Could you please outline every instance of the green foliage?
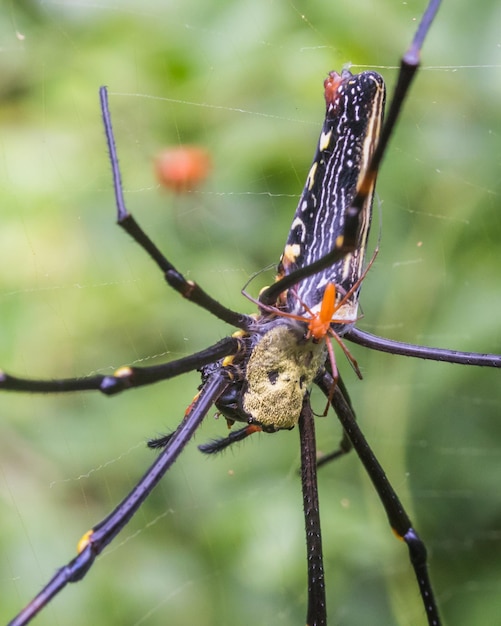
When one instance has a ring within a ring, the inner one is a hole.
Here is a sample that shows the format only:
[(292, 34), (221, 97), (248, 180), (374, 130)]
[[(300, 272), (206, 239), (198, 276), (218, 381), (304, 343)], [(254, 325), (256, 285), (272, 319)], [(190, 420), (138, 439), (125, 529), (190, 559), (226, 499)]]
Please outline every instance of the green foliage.
[[(398, 60), (411, 38), (425, 2), (356, 1), (348, 3), (258, 0), (98, 2), (74, 3), (6, 2), (0, 21), (2, 71), (0, 75), (0, 302), (0, 366), (21, 376), (44, 377), (108, 372), (125, 363), (149, 364), (179, 357), (211, 344), (232, 330), (169, 291), (144, 254), (116, 227), (110, 173), (98, 105), (98, 86), (108, 84), (128, 208), (178, 268), (231, 308), (254, 311), (239, 291), (253, 273), (277, 261), (312, 157), (323, 115), (322, 82), (328, 71), (347, 64), (380, 69), (390, 86), (395, 79)], [(462, 0), (443, 5), (423, 52), (423, 65), (379, 178), (378, 192), (383, 218), (381, 252), (363, 286), (361, 328), (412, 343), (500, 353), (500, 92), (499, 6), (491, 0), (481, 6)], [(305, 623), (306, 567), (296, 431), (258, 436), (216, 459), (204, 459), (192, 443), (131, 524), (81, 583), (68, 587), (35, 624), (293, 625)], [(432, 575), (447, 625), (498, 623), (501, 500), (498, 485), (501, 456), (499, 372), (409, 360), (352, 348), (365, 376), (361, 383), (339, 356), (361, 425), (430, 548)], [(152, 460), (144, 440), (175, 428), (200, 383), (197, 374), (111, 399), (89, 394), (41, 397), (6, 394), (0, 398), (0, 623), (6, 622), (74, 553), (77, 539), (123, 498)], [(423, 625), (424, 618), (404, 547), (394, 540), (370, 484), (354, 456), (322, 470), (320, 486), (330, 624)], [(213, 155), (213, 176), (195, 193), (177, 197), (159, 189), (153, 176), (153, 157), (162, 147), (182, 143), (200, 143)], [(334, 417), (318, 420), (319, 449), (330, 451), (341, 436)], [(198, 443), (225, 433), (225, 424), (209, 416), (195, 439)], [(273, 275), (269, 273), (250, 284), (254, 294)]]

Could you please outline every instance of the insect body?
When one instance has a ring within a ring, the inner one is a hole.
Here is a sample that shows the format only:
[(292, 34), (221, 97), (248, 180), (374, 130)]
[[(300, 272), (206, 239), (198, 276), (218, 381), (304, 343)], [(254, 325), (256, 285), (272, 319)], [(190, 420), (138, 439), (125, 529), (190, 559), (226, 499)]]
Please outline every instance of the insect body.
[[(231, 423), (235, 420), (247, 422), (254, 427), (242, 430), (242, 436), (261, 429), (267, 432), (292, 428), (297, 424), (305, 396), (314, 379), (324, 368), (327, 350), (323, 341), (333, 326), (339, 335), (357, 320), (358, 295), (371, 219), (372, 188), (360, 216), (359, 242), (355, 251), (318, 274), (304, 279), (279, 296), (276, 307), (262, 306), (261, 317), (256, 320), (255, 328), (245, 341), (244, 356), (230, 361), (234, 370), (230, 387), (216, 405)], [(373, 71), (354, 75), (344, 69), (341, 75), (333, 71), (324, 82), (326, 114), (314, 158), (292, 224), (278, 270), (277, 280), (320, 259), (336, 245), (337, 238), (343, 233), (345, 212), (352, 202), (364, 177), (378, 139), (384, 111), (385, 87), (382, 77)], [(200, 446), (204, 452), (217, 452), (235, 439), (231, 437)], [(336, 317), (320, 320), (320, 315), (331, 307)], [(337, 305), (325, 306), (326, 298), (331, 298), (337, 293)], [(213, 369), (203, 368), (204, 378)], [(303, 317), (307, 311), (311, 319)]]
[[(325, 81), (326, 115), (315, 155), (292, 224), (279, 267), (278, 278), (285, 276), (300, 268), (308, 266), (317, 261), (334, 248), (344, 229), (345, 215), (365, 177), (366, 171), (378, 140), (383, 117), (385, 94), (383, 78), (375, 72), (364, 72), (354, 76), (346, 69), (340, 75), (333, 71)], [(304, 310), (303, 303), (314, 312), (318, 310), (328, 283), (334, 283), (337, 287), (339, 299), (348, 292), (361, 277), (371, 221), (371, 209), (374, 185), (373, 181), (359, 217), (359, 229), (356, 249), (331, 266), (312, 276), (302, 279), (294, 288), (280, 295), (279, 301), (290, 313), (298, 313)], [(358, 307), (358, 288), (336, 313), (336, 317), (351, 323), (356, 322)], [(341, 334), (344, 328), (336, 325), (336, 331)]]

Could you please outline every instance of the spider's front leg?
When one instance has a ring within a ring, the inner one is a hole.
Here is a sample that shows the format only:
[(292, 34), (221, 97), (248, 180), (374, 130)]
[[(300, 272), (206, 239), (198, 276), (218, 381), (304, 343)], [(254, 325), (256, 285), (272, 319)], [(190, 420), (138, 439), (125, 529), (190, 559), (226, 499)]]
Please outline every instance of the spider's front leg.
[(166, 363), (147, 367), (139, 367), (125, 366), (120, 368), (112, 375), (100, 375), (78, 378), (70, 378), (47, 380), (40, 380), (26, 379), (10, 375), (0, 369), (0, 390), (7, 391), (38, 393), (58, 393), (80, 391), (100, 391), (106, 395), (113, 395), (126, 390), (163, 381), (194, 370), (232, 354), (237, 354), (241, 348), (241, 340), (235, 337), (227, 337), (211, 347), (183, 358)]
[(206, 415), (209, 409), (230, 383), (227, 371), (221, 368), (206, 381), (199, 394), (165, 448), (149, 468), (135, 487), (109, 515), (85, 534), (79, 542), (77, 556), (66, 565), (59, 569), (50, 581), (30, 603), (10, 622), (8, 626), (25, 626), (69, 583), (76, 582), (82, 579), (92, 566), (96, 558), (111, 541), (115, 538), (141, 506), (157, 484), (181, 453)]
[(101, 109), (112, 170), (114, 190), (117, 212), (117, 223), (122, 228), (140, 245), (161, 270), (168, 284), (184, 297), (200, 306), (215, 316), (233, 326), (245, 331), (251, 329), (254, 324), (253, 318), (247, 315), (236, 312), (226, 307), (213, 298), (198, 285), (192, 281), (188, 281), (168, 260), (139, 225), (131, 214), (126, 209), (121, 179), (121, 175), (109, 108), (107, 87), (102, 86), (100, 90)]

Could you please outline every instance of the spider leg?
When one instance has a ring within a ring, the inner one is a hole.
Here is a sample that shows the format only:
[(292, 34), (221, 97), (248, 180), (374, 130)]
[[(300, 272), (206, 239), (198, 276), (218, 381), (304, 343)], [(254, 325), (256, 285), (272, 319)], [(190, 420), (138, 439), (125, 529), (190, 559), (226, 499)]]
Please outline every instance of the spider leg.
[(121, 180), (121, 176), (113, 132), (108, 100), (107, 87), (100, 87), (100, 94), (101, 108), (112, 172), (115, 198), (117, 210), (117, 222), (145, 251), (159, 267), (163, 274), (167, 283), (184, 297), (200, 306), (215, 316), (231, 325), (244, 330), (249, 330), (254, 324), (254, 320), (249, 316), (234, 311), (222, 305), (209, 295), (193, 281), (186, 280), (182, 274), (170, 263), (126, 209)]
[(127, 366), (119, 368), (113, 375), (99, 375), (81, 378), (75, 378), (48, 380), (38, 380), (26, 379), (12, 376), (0, 370), (0, 390), (37, 393), (54, 393), (92, 390), (100, 391), (106, 395), (112, 395), (132, 388), (151, 384), (171, 378), (196, 369), (230, 355), (236, 354), (240, 348), (241, 342), (238, 338), (228, 337), (206, 349), (188, 356), (167, 363), (146, 367), (135, 367)]
[(221, 369), (208, 379), (186, 417), (182, 421), (172, 437), (168, 445), (157, 458), (134, 488), (108, 516), (84, 535), (78, 545), (78, 555), (66, 565), (59, 569), (50, 581), (30, 603), (10, 622), (8, 626), (24, 626), (42, 609), (69, 583), (77, 582), (85, 576), (93, 564), (95, 559), (126, 525), (183, 450), (213, 404), (230, 383), (227, 372)]
[(321, 530), (319, 512), (315, 431), (314, 418), (309, 399), (309, 394), (304, 401), (298, 424), (300, 437), (301, 461), (301, 477), (306, 536), (306, 540), (308, 571), (308, 602), (306, 623), (310, 626), (325, 626), (327, 623), (324, 573)]
[(355, 211), (363, 206), (364, 188), (370, 181), (374, 181), (386, 151), (389, 140), (393, 132), (403, 107), (404, 102), (420, 64), (421, 48), (441, 4), (441, 0), (430, 0), (409, 47), (401, 59), (399, 72), (390, 107), (383, 126), (378, 144), (372, 158), (361, 186), (353, 202), (350, 212)]
[[(324, 454), (318, 457), (316, 463), (317, 469), (342, 456), (343, 456), (351, 451), (353, 447), (351, 441), (345, 431), (343, 431), (342, 437), (337, 448), (333, 451), (327, 454)], [(356, 417), (348, 391), (340, 375), (338, 375), (338, 378), (335, 384), (339, 388), (341, 393), (349, 407), (355, 420)], [(333, 391), (329, 390), (329, 396)]]
[(204, 444), (199, 445), (198, 449), (205, 454), (217, 454), (231, 445), (238, 442), (242, 441), (251, 435), (256, 432), (262, 432), (262, 427), (255, 424), (249, 424), (244, 427), (235, 431), (231, 431), (227, 437), (214, 439)]
[[(440, 626), (441, 622), (438, 609), (431, 584), (428, 572), (426, 547), (412, 526), (411, 521), (385, 473), (360, 429), (353, 413), (339, 388), (335, 388), (332, 405), (338, 417), (345, 432), (349, 438), (378, 494), (387, 515), (391, 527), (397, 537), (406, 543), (409, 551), (410, 561), (416, 576), (429, 626)], [(332, 377), (326, 372), (315, 381), (325, 395), (329, 394), (332, 383)]]
[(298, 283), (302, 279), (312, 276), (333, 265), (350, 253), (355, 252), (359, 245), (360, 218), (373, 189), (376, 177), (387, 147), (388, 143), (400, 114), (404, 101), (420, 63), (420, 52), (422, 45), (440, 5), (441, 0), (430, 0), (410, 46), (402, 58), (397, 84), (391, 102), (391, 106), (385, 120), (377, 146), (357, 190), (355, 197), (351, 205), (345, 212), (344, 232), (337, 238), (335, 247), (324, 256), (310, 264), (290, 272), (261, 293), (259, 299), (264, 304), (274, 304), (281, 293)]
[(438, 361), (460, 364), (491, 367), (497, 368), (501, 368), (501, 355), (491, 354), (483, 354), (472, 352), (464, 352), (445, 349), (414, 345), (379, 337), (367, 332), (353, 327), (343, 337), (364, 347), (393, 354)]
[[(215, 438), (204, 444), (199, 445), (198, 449), (205, 454), (217, 454), (233, 444), (242, 441), (251, 435), (256, 432), (262, 432), (262, 427), (255, 424), (250, 424), (238, 430), (231, 431), (227, 437)], [(169, 443), (174, 434), (173, 432), (160, 437), (149, 440), (147, 444), (150, 449), (162, 449)]]

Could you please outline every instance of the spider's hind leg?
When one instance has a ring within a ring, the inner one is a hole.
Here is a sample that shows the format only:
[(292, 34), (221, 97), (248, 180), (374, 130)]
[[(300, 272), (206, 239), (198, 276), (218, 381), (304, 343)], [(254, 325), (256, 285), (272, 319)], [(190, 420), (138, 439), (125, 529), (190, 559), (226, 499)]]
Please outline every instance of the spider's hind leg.
[[(330, 453), (318, 455), (316, 464), (317, 468), (321, 467), (349, 453), (353, 447), (350, 439), (345, 431), (343, 431), (342, 437), (336, 449)], [(340, 375), (339, 374), (336, 384), (339, 388), (343, 396), (351, 410), (354, 417), (355, 415), (352, 403), (347, 389)], [(325, 389), (322, 385), (322, 379), (323, 373), (315, 382), (328, 397), (333, 392), (329, 389)]]

